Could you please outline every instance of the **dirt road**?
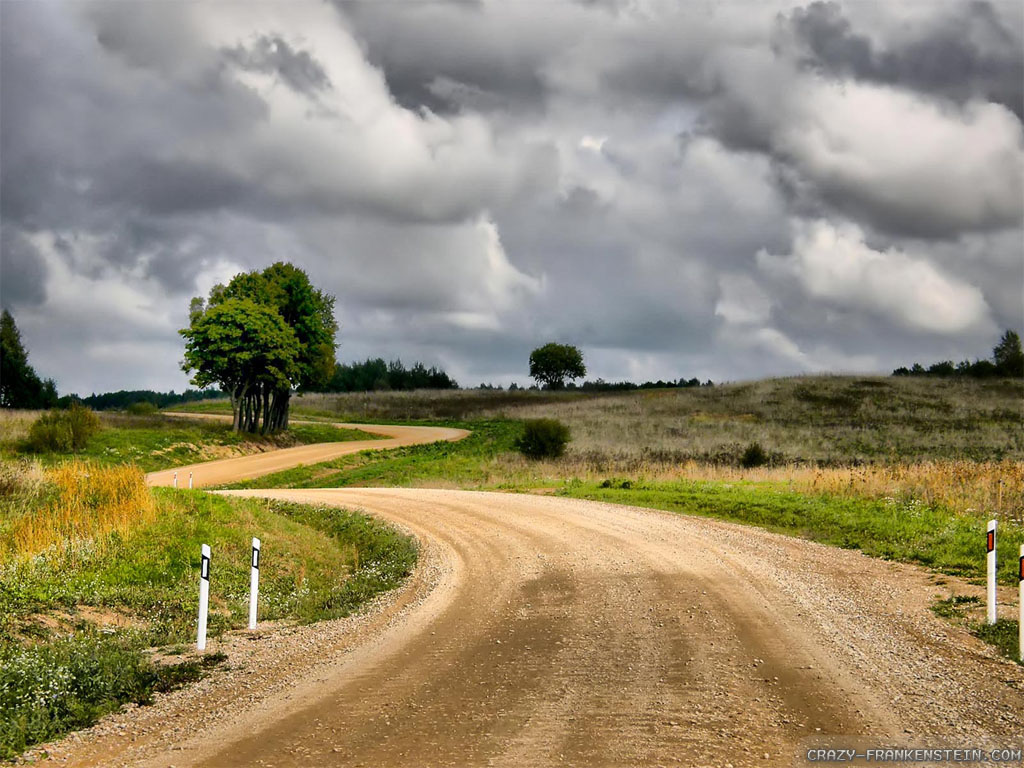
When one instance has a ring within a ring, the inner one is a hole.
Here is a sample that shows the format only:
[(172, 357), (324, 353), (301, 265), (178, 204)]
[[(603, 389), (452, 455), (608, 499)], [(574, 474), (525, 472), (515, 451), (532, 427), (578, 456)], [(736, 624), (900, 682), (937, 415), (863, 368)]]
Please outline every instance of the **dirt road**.
[(231, 668), (140, 710), (116, 716), (51, 753), (62, 765), (229, 766), (786, 766), (820, 739), (830, 746), (1021, 747), (1024, 740), (1024, 669), (996, 658), (990, 648), (931, 614), (927, 605), (950, 590), (924, 571), (733, 524), (562, 498), (417, 489), (347, 489), (343, 490), (231, 492), (364, 509), (414, 532), (422, 543), (421, 563), (408, 585), (359, 618), (273, 632), (254, 643), (240, 635), (226, 641)]
[[(434, 442), (459, 440), (469, 435), (469, 430), (422, 426), (395, 426), (335, 423), (336, 427), (363, 430), (383, 437), (375, 439), (305, 445), (246, 456), (241, 456), (179, 467), (175, 469), (148, 473), (145, 478), (150, 486), (172, 486), (176, 472), (179, 487), (187, 487), (190, 473), (195, 488), (249, 479), (305, 464), (313, 464), (370, 449), (387, 449)], [(230, 417), (217, 414), (170, 413), (166, 415), (195, 419), (211, 419), (230, 422)], [(292, 423), (311, 423), (294, 419)]]

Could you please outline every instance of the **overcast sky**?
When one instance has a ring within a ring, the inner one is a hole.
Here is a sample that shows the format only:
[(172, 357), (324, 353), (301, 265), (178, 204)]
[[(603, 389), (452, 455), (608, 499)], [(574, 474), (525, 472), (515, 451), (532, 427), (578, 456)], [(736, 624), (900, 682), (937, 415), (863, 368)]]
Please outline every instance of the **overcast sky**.
[(529, 349), (551, 339), (581, 345), (592, 377), (737, 379), (810, 371), (888, 371), (902, 363), (987, 356), (1003, 328), (1024, 328), (1024, 103), (1024, 23), (1020, 2), (869, 2), (831, 3), (465, 0), (448, 2), (62, 2), (0, 1), (0, 301), (14, 313), (38, 373), (55, 378), (62, 393), (187, 386), (179, 365), (189, 300), (236, 273), (286, 259), (307, 270), (316, 285), (337, 296), (339, 361), (380, 356), (443, 366), (463, 384), (526, 382)]

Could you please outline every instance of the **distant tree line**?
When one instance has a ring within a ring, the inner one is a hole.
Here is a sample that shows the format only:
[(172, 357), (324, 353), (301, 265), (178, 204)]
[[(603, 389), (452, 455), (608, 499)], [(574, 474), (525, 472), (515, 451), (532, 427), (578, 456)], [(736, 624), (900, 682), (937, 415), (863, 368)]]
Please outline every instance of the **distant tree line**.
[(73, 401), (95, 410), (124, 410), (133, 405), (140, 403), (150, 403), (157, 409), (179, 404), (225, 396), (217, 388), (203, 390), (187, 389), (179, 394), (174, 391), (160, 392), (149, 390), (125, 390), (91, 395), (87, 397), (72, 395), (61, 397), (57, 404), (61, 407), (68, 407)]
[(9, 311), (3, 310), (0, 314), (0, 408), (41, 409), (50, 408), (57, 404), (58, 395), (54, 379), (41, 379), (28, 361), (28, 353), (23, 344), (20, 333), (13, 317)]
[(368, 359), (363, 362), (353, 362), (349, 364), (336, 364), (333, 374), (328, 383), (326, 392), (362, 392), (384, 390), (404, 391), (419, 389), (458, 389), (458, 384), (442, 370), (433, 366), (429, 368), (419, 362), (414, 363), (410, 368), (406, 368), (399, 358), (388, 363), (382, 358)]
[(900, 367), (893, 371), (893, 376), (919, 376), (989, 378), (1024, 378), (1024, 353), (1019, 335), (1011, 330), (1007, 330), (993, 350), (992, 360), (976, 360), (972, 362), (965, 360), (955, 364), (950, 360), (933, 363), (927, 367), (915, 362), (911, 367)]
[[(710, 387), (714, 385), (711, 379), (703, 382), (696, 378), (665, 381), (661, 380), (644, 382), (639, 384), (627, 381), (615, 382), (608, 382), (600, 378), (593, 381), (586, 381), (578, 385), (572, 382), (564, 384), (562, 390), (569, 391), (600, 392), (642, 390), (646, 389)], [(508, 391), (538, 391), (542, 388), (535, 384), (527, 387), (514, 382), (508, 386)], [(503, 390), (503, 386), (483, 383), (476, 388), (482, 390)]]

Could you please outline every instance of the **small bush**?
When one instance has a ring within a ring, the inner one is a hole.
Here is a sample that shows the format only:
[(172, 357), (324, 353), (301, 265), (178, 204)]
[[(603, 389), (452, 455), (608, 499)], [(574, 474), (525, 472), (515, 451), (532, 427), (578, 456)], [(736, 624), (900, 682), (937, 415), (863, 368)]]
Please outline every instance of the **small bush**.
[(752, 468), (765, 465), (771, 462), (771, 458), (762, 446), (757, 442), (753, 442), (747, 446), (740, 459), (740, 463), (743, 468)]
[(141, 401), (130, 404), (127, 408), (127, 413), (138, 416), (151, 415), (157, 412), (157, 408), (153, 403), (146, 401)]
[(40, 416), (30, 429), (28, 439), (28, 449), (34, 452), (62, 452), (82, 450), (86, 447), (90, 438), (98, 431), (100, 426), (99, 419), (93, 411), (76, 403), (65, 411), (50, 411)]
[(537, 419), (526, 421), (523, 435), (516, 442), (516, 448), (524, 455), (532, 459), (555, 458), (564, 454), (565, 448), (570, 439), (570, 430), (566, 425), (555, 419)]

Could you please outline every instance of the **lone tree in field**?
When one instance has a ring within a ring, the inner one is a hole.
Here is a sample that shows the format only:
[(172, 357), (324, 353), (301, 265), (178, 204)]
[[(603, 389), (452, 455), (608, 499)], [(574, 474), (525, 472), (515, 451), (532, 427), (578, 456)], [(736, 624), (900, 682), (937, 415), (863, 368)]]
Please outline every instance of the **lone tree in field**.
[(1020, 336), (1012, 330), (1006, 330), (993, 351), (993, 358), (996, 369), (999, 375), (1016, 378), (1024, 378), (1024, 352), (1022, 348)]
[(323, 387), (333, 372), (336, 325), (333, 314), (334, 298), (313, 287), (305, 273), (292, 265), (279, 262), (262, 271), (238, 274), (228, 285), (214, 286), (207, 301), (200, 298), (193, 299), (190, 311), (190, 327), (179, 332), (187, 339), (183, 370), (196, 372), (191, 383), (201, 387), (216, 384), (229, 394), (232, 404), (234, 430), (267, 433), (287, 428), (290, 397), (293, 388), (304, 389)]
[(4, 309), (0, 315), (0, 407), (34, 409), (50, 408), (55, 406), (58, 398), (55, 384), (52, 379), (41, 380), (28, 361), (28, 355), (22, 342), (20, 333), (10, 312)]
[(529, 375), (539, 383), (551, 389), (563, 389), (566, 379), (574, 379), (587, 375), (581, 351), (573, 345), (567, 345), (551, 342), (534, 350), (530, 356)]

